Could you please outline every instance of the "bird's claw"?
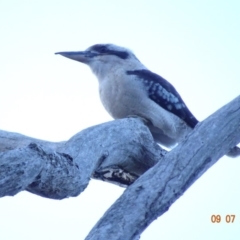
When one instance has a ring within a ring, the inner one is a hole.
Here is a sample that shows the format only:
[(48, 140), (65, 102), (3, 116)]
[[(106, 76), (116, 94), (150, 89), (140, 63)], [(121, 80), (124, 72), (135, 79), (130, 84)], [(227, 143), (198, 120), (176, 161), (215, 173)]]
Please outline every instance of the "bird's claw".
[(127, 118), (137, 118), (140, 119), (146, 126), (149, 122), (149, 120), (146, 120), (148, 119), (142, 117), (138, 115), (128, 115)]

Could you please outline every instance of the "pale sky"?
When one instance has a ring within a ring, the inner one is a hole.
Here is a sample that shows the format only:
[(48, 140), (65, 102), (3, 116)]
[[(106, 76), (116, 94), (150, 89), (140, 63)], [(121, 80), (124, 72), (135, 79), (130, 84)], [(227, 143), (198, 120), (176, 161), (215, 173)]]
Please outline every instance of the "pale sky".
[[(219, 0), (167, 1), (141, 0), (123, 1), (97, 0), (88, 1), (78, 0), (58, 1), (48, 0), (34, 1), (0, 0), (0, 67), (0, 109), (1, 113), (0, 129), (19, 133), (41, 139), (52, 141), (67, 140), (82, 129), (112, 120), (101, 105), (98, 94), (98, 82), (88, 67), (78, 62), (54, 55), (54, 52), (83, 50), (96, 43), (112, 43), (132, 49), (135, 54), (148, 68), (164, 77), (175, 86), (192, 112), (200, 121), (239, 95), (240, 85), (239, 75), (240, 63), (240, 2), (236, 0), (225, 1)], [(237, 240), (240, 236), (240, 192), (239, 188), (240, 176), (240, 160), (223, 157), (179, 198), (164, 215), (155, 221), (151, 225), (142, 235), (141, 240), (173, 240), (177, 239), (194, 240), (210, 239), (225, 240)], [(76, 240), (84, 239), (98, 220), (122, 193), (124, 189), (111, 184), (92, 180), (86, 190), (77, 197), (59, 201), (46, 199), (24, 192), (12, 197), (0, 198), (0, 240), (63, 240), (67, 239)], [(211, 217), (214, 213), (222, 216), (222, 222), (218, 224), (211, 223)], [(226, 223), (224, 217), (229, 214), (236, 214), (235, 223)]]

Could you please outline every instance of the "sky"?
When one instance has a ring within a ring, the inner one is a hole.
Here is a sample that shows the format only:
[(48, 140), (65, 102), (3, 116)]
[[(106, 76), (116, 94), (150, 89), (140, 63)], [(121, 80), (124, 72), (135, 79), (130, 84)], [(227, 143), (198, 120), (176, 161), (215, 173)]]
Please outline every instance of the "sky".
[[(0, 114), (0, 129), (18, 133), (44, 140), (55, 141), (67, 140), (76, 133), (88, 127), (112, 120), (101, 104), (98, 93), (98, 82), (87, 66), (54, 54), (55, 52), (84, 50), (95, 43), (113, 43), (131, 49), (145, 66), (164, 77), (174, 85), (194, 115), (201, 121), (239, 95), (240, 83), (239, 77), (240, 61), (240, 1), (204, 0), (199, 1), (175, 0), (166, 1), (156, 0), (133, 0), (129, 1), (91, 0), (87, 1), (79, 0), (58, 1), (50, 0), (32, 1), (0, 0)], [(240, 238), (240, 191), (239, 187), (240, 177), (240, 160), (223, 157), (187, 190), (170, 208), (167, 212), (152, 223), (142, 235), (141, 240), (150, 240), (201, 239), (235, 240)], [(124, 189), (114, 185), (92, 179), (86, 190), (77, 197), (59, 201), (47, 199), (25, 192), (20, 193), (13, 197), (0, 198), (0, 240), (47, 240), (84, 239), (98, 220), (122, 193)], [(221, 215), (222, 221), (218, 223), (211, 223), (211, 215)], [(226, 223), (225, 217), (232, 214), (236, 216), (234, 223)]]

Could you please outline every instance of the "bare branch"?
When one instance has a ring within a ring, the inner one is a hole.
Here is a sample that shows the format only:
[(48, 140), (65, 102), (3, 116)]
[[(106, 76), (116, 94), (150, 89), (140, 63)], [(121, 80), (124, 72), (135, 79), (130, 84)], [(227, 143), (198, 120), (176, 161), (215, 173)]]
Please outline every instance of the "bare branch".
[(236, 146), (240, 141), (240, 96), (219, 110), (197, 126), (182, 143), (168, 154), (155, 143), (148, 129), (141, 119), (131, 118), (113, 121), (83, 130), (65, 142), (54, 143), (31, 138), (20, 134), (0, 131), (0, 196), (14, 195), (21, 191), (25, 190), (44, 197), (59, 199), (79, 195), (87, 186), (91, 177), (123, 186), (130, 186), (119, 199), (106, 213), (91, 231), (86, 239), (136, 239), (152, 221), (168, 210), (172, 203), (224, 154), (231, 156), (240, 156), (240, 151)]
[(234, 146), (240, 142), (240, 96), (231, 102), (223, 107), (197, 126), (192, 133), (189, 134), (188, 138), (173, 150), (167, 154), (158, 163), (139, 178), (135, 183), (128, 187), (124, 193), (105, 214), (94, 227), (86, 238), (87, 240), (114, 239), (119, 240), (123, 239), (128, 240), (137, 239), (147, 226), (154, 220), (168, 210), (171, 205), (206, 171)]
[(134, 182), (139, 176), (155, 164), (166, 151), (161, 149), (154, 141), (148, 129), (140, 119), (132, 118), (113, 121), (86, 129), (80, 132), (65, 142), (53, 143), (31, 138), (20, 134), (0, 131), (0, 197), (10, 195), (14, 195), (20, 191), (25, 190), (41, 196), (56, 199), (60, 199), (79, 195), (87, 186), (91, 177), (102, 180), (111, 182), (121, 186), (127, 186)]

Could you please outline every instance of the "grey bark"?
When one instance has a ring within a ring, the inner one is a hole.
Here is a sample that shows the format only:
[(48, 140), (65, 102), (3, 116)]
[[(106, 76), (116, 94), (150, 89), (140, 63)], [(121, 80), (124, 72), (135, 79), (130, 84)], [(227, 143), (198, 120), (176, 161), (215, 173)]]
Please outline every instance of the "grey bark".
[(79, 195), (87, 186), (91, 177), (112, 182), (121, 186), (127, 186), (133, 182), (138, 177), (155, 164), (166, 151), (161, 149), (154, 141), (148, 129), (140, 119), (133, 118), (129, 118), (106, 123), (83, 130), (65, 142), (53, 143), (31, 138), (20, 134), (3, 131), (0, 131), (0, 197), (7, 196), (12, 196), (23, 190), (25, 190), (44, 197), (55, 199), (62, 199)]
[(138, 239), (140, 235), (151, 222), (168, 210), (171, 205), (205, 172), (225, 154), (232, 148), (239, 154), (239, 148), (235, 147), (240, 141), (240, 96), (220, 109), (198, 125), (194, 131), (190, 133), (188, 137), (174, 149), (167, 154), (152, 168), (135, 181), (135, 183), (128, 187), (119, 199), (115, 202), (94, 227), (86, 238), (86, 240), (99, 240), (103, 239), (126, 240)]
[(188, 137), (173, 150), (168, 153), (155, 143), (148, 129), (141, 119), (132, 118), (113, 121), (86, 129), (80, 132), (67, 141), (55, 143), (34, 139), (20, 134), (0, 131), (0, 197), (14, 195), (21, 191), (25, 190), (41, 196), (56, 199), (61, 199), (79, 195), (87, 186), (91, 177), (112, 182), (121, 186), (126, 186), (130, 185), (124, 193), (99, 221), (89, 234), (86, 239), (136, 239), (152, 221), (165, 212), (177, 198), (222, 156), (232, 150), (228, 155), (235, 156), (240, 154), (239, 148), (235, 147), (240, 141), (240, 96), (239, 96), (198, 125)]

